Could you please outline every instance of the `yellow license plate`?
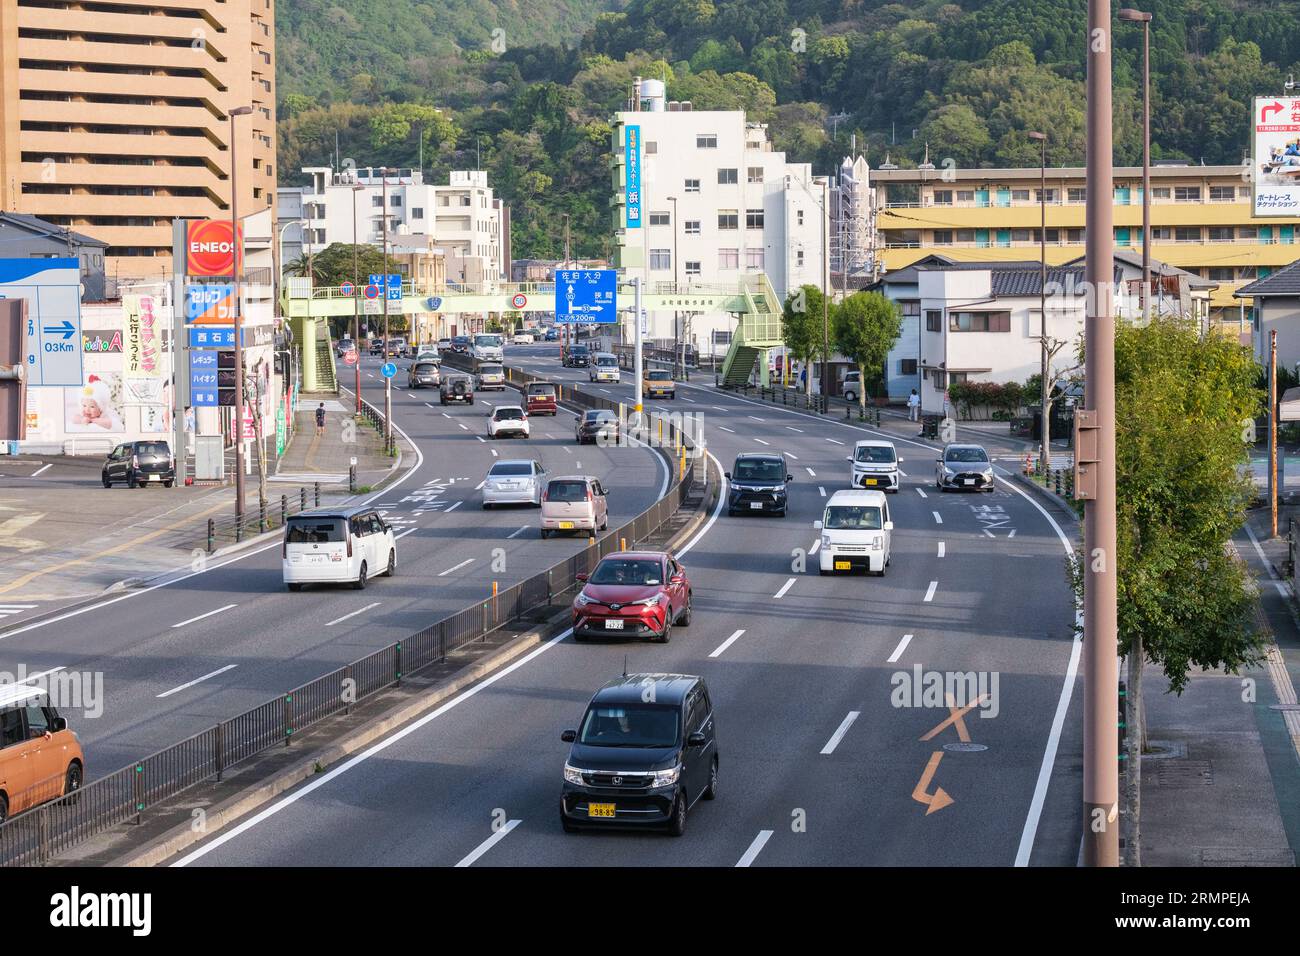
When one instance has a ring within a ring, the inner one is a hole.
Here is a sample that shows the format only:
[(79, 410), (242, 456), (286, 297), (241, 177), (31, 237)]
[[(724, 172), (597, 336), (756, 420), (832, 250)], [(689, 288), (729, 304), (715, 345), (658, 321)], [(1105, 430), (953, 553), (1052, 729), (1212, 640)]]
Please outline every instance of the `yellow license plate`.
[(847, 561), (834, 561), (834, 570), (851, 570), (851, 562)]
[(575, 523), (571, 521), (559, 521), (559, 528), (568, 530), (575, 528)]
[(878, 484), (878, 479), (874, 478), (864, 478), (864, 485), (874, 485)]
[(600, 817), (611, 818), (615, 817), (615, 804), (593, 803), (588, 806), (590, 817)]

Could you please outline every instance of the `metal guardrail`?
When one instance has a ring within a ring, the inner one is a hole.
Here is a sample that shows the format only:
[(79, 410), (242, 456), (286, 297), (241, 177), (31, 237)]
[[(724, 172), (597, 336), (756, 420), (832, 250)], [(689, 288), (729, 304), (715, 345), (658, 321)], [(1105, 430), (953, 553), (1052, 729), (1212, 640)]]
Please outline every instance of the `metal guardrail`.
[[(666, 442), (679, 450), (680, 470), (673, 469), (668, 493), (630, 521), (598, 538), (592, 538), (582, 552), (434, 623), (403, 639), (112, 773), (83, 785), (80, 790), (17, 815), (0, 826), (0, 867), (39, 864), (97, 834), (124, 823), (141, 824), (145, 810), (197, 784), (222, 777), (230, 768), (273, 747), (289, 747), (301, 731), (333, 715), (350, 713), (352, 707), (427, 666), (445, 661), (450, 653), (538, 607), (547, 606), (576, 583), (578, 573), (589, 573), (601, 558), (620, 549), (620, 544), (642, 541), (671, 518), (688, 495), (695, 478), (695, 463), (682, 453), (692, 439), (676, 427), (673, 416), (661, 416), (658, 428), (667, 427)], [(615, 403), (564, 386), (560, 400), (580, 408), (618, 408)], [(511, 382), (520, 386), (544, 379), (509, 368)]]
[(269, 497), (264, 505), (258, 500), (255, 508), (240, 515), (227, 515), (211, 517), (207, 520), (206, 539), (206, 550), (209, 555), (217, 550), (218, 542), (241, 543), (247, 536), (266, 532), (284, 526), (290, 516), (320, 505), (321, 488), (319, 482), (315, 482), (310, 495), (306, 486), (300, 487), (297, 495), (281, 494), (277, 500)]

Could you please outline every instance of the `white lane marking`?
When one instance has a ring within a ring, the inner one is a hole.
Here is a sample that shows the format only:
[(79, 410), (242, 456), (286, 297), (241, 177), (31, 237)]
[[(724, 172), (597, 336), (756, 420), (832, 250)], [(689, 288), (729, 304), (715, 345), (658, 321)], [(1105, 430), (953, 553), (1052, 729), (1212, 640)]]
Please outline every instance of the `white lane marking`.
[(49, 675), (65, 669), (65, 666), (60, 666), (28, 676), (15, 683), (23, 684), (43, 678)]
[(1014, 537), (1016, 533), (1016, 529), (1011, 529), (1009, 533), (1008, 534), (1008, 538), (1012, 538)]
[(473, 851), (455, 864), (455, 868), (469, 867), (513, 830), (522, 821), (514, 819), (508, 822), (484, 841)]
[(425, 402), (426, 407), (433, 408), (435, 407), (430, 403), (426, 402)]
[(753, 440), (768, 447), (769, 443), (763, 440), (758, 438), (754, 438)]
[(483, 437), (479, 436), (474, 436), (482, 443), (486, 443), (486, 441)]
[(689, 398), (683, 397), (682, 400), (689, 403), (698, 403), (694, 400)]
[(53, 463), (48, 463), (36, 471), (32, 473), (31, 478), (34, 478), (38, 476), (48, 469), (51, 468)]
[(933, 510), (932, 514), (937, 524), (943, 524), (942, 518), (939, 512)]
[(927, 498), (928, 496), (924, 490), (920, 488), (915, 489), (919, 495), (923, 498)]
[(809, 555), (815, 554), (819, 549), (821, 545), (821, 539), (817, 538), (813, 543), (808, 552)]
[(737, 863), (736, 868), (749, 867), (757, 857), (764, 847), (772, 835), (774, 831), (770, 830), (761, 830)]
[(782, 453), (789, 458), (797, 461), (799, 456), (787, 451)]
[(463, 504), (463, 501), (457, 501), (447, 508), (445, 513), (449, 513), (455, 510)]
[(795, 431), (796, 432), (803, 433), (804, 430), (792, 426), (786, 425), (788, 426), (784, 426), (789, 430)]
[(732, 434), (735, 434), (734, 430), (731, 429), (724, 426), (719, 425), (718, 427), (722, 430)]
[(986, 528), (987, 529), (983, 529), (983, 533), (987, 536), (991, 538), (995, 538), (993, 532)]
[(464, 430), (468, 430), (468, 426), (462, 423), (458, 423), (458, 427)]
[(939, 541), (937, 545), (937, 557), (941, 558), (945, 556), (946, 551), (946, 547), (945, 542)]
[(572, 454), (572, 451), (566, 446), (562, 446), (563, 450), (568, 454)]
[(937, 590), (938, 581), (931, 580), (929, 584), (924, 600), (926, 602), (930, 602), (932, 601)]
[(821, 497), (827, 497), (827, 492), (823, 486), (818, 486), (819, 493)]
[(399, 540), (404, 537), (414, 532), (419, 529), (417, 527), (413, 527), (402, 532), (395, 536), (394, 541)]
[(445, 576), (454, 572), (474, 562), (477, 559), (471, 558), (465, 560), (454, 566), (442, 572), (440, 572), (438, 576)]
[(189, 619), (183, 621), (172, 625), (171, 628), (179, 628), (184, 626), (226, 611), (237, 606), (237, 604), (232, 603)]
[(1257, 538), (1248, 523), (1244, 527), (1253, 546), (1261, 562), (1268, 571), (1274, 587), (1284, 599), (1290, 597), (1285, 586), (1278, 578), (1277, 574), (1272, 565), (1267, 559)]
[(451, 418), (450, 414), (443, 412), (442, 414), (444, 418), (451, 419)]
[(523, 526), (518, 529), (506, 537), (508, 538), (512, 538), (516, 537), (520, 534), (527, 530), (529, 526)]
[(766, 419), (757, 416), (750, 415), (749, 418), (756, 421), (765, 423)]
[(713, 405), (715, 406), (711, 406), (716, 410), (725, 412), (730, 411), (726, 408), (721, 406)]
[(784, 584), (775, 594), (773, 598), (778, 599), (784, 596), (794, 584), (796, 580), (794, 577), (790, 577)]
[(494, 457), (498, 457), (499, 456), (497, 450), (493, 449), (491, 449), (491, 453)]
[(826, 441), (839, 445), (843, 445), (844, 442), (831, 438), (825, 438)]
[(741, 636), (745, 633), (745, 628), (737, 630), (713, 651), (709, 656), (711, 658), (717, 658)]
[(485, 479), (475, 486), (475, 491), (480, 490), (485, 486), (486, 481)]
[(156, 699), (163, 699), (235, 668), (237, 664), (229, 664), (194, 680), (188, 682), (165, 692), (156, 695)]
[(805, 466), (805, 469), (808, 473), (810, 477), (816, 477), (816, 473), (811, 467)]
[(908, 473), (900, 469), (899, 468), (899, 473), (898, 471), (900, 477), (908, 477)]
[(860, 715), (859, 711), (850, 711), (834, 733), (821, 750), (819, 754), (824, 755), (832, 754), (839, 743), (845, 735), (851, 726)]
[(905, 634), (900, 641), (893, 652), (887, 660), (888, 663), (896, 663), (900, 658), (903, 652), (910, 642), (913, 636), (912, 634)]
[[(725, 477), (721, 479), (718, 499), (713, 513), (705, 524), (690, 541), (676, 551), (678, 557), (689, 552), (714, 525), (728, 497), (728, 481)], [(722, 465), (716, 456), (706, 450), (709, 459), (711, 459), (719, 475), (723, 474)]]
[(359, 609), (328, 622), (325, 626), (331, 626), (344, 621), (361, 614), (380, 605), (381, 602), (375, 601)]

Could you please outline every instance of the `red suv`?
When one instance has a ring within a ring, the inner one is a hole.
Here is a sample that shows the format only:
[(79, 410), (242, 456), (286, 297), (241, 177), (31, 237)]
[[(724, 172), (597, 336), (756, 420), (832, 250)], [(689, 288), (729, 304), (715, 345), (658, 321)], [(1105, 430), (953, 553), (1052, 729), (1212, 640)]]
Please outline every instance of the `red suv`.
[(673, 625), (689, 626), (692, 613), (692, 590), (684, 569), (671, 555), (663, 552), (617, 552), (602, 559), (590, 575), (579, 574), (577, 579), (585, 585), (572, 603), (573, 634), (577, 642), (596, 636), (633, 636), (668, 643)]

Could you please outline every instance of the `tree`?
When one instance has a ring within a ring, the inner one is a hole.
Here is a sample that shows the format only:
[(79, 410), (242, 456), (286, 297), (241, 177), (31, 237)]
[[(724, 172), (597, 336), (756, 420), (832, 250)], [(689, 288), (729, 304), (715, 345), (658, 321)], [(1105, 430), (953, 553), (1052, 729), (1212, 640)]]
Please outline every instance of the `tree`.
[(832, 329), (833, 342), (836, 350), (858, 366), (863, 386), (858, 392), (859, 404), (865, 409), (868, 370), (876, 372), (882, 369), (889, 352), (900, 336), (902, 324), (901, 312), (895, 303), (879, 292), (857, 292), (838, 304), (833, 312)]
[(788, 294), (783, 307), (782, 324), (782, 337), (789, 354), (800, 362), (809, 373), (806, 377), (806, 394), (812, 395), (812, 377), (809, 366), (823, 355), (823, 310), (824, 306), (822, 289), (810, 284), (806, 284)]
[[(1184, 691), (1191, 667), (1220, 668), (1233, 672), (1260, 659), (1260, 637), (1253, 623), (1253, 590), (1244, 567), (1229, 551), (1230, 537), (1242, 526), (1254, 486), (1242, 471), (1262, 397), (1257, 385), (1258, 369), (1249, 350), (1215, 333), (1202, 335), (1193, 320), (1159, 317), (1146, 326), (1119, 322), (1115, 338), (1118, 551), (1113, 559), (1118, 578), (1119, 652), (1127, 657), (1128, 673), (1127, 845), (1134, 850), (1129, 865), (1139, 864), (1141, 753), (1146, 743), (1141, 684), (1143, 662), (1160, 664), (1175, 694)], [(1074, 570), (1075, 589), (1082, 597), (1083, 574)]]
[[(381, 250), (372, 245), (360, 244), (355, 247), (357, 254), (357, 266), (355, 274), (353, 268), (353, 245), (344, 243), (334, 243), (311, 257), (314, 284), (326, 287), (337, 287), (345, 281), (357, 281), (364, 287), (368, 275), (385, 273), (384, 258)], [(286, 274), (305, 275), (307, 256), (286, 264)], [(393, 260), (390, 254), (388, 271), (393, 271)]]

